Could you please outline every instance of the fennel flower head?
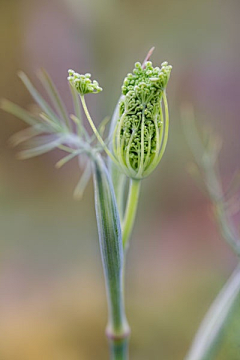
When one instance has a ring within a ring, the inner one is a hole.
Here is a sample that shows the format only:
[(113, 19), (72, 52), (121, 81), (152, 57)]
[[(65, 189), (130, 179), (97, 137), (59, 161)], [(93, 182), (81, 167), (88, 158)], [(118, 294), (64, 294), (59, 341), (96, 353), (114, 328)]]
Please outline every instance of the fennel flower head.
[[(166, 88), (170, 75), (172, 67), (166, 62), (162, 63), (161, 68), (152, 66), (152, 62), (148, 61), (142, 66), (138, 61), (135, 65), (133, 73), (128, 74), (124, 80), (122, 88), (122, 95), (119, 106), (119, 115), (113, 135), (113, 152), (123, 172), (129, 177), (135, 179), (141, 179), (147, 176), (154, 170), (161, 159), (165, 150), (168, 134), (168, 111), (166, 93)], [(164, 105), (164, 112), (162, 108), (162, 102)]]
[(81, 96), (83, 96), (88, 93), (98, 93), (102, 91), (102, 88), (101, 88), (96, 80), (91, 81), (91, 74), (89, 73), (84, 74), (86, 75), (80, 74), (78, 73), (73, 70), (68, 70), (69, 77), (68, 75), (68, 80), (70, 83), (77, 91)]

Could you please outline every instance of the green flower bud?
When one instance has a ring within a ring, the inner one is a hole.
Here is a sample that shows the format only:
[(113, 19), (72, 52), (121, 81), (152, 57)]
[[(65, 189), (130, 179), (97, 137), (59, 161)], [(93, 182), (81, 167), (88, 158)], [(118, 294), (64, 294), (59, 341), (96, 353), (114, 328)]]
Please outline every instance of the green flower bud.
[[(166, 88), (170, 75), (172, 67), (166, 62), (162, 63), (161, 68), (152, 66), (152, 62), (148, 61), (143, 68), (140, 63), (136, 63), (132, 74), (128, 74), (123, 83), (122, 90), (123, 96), (119, 105), (119, 118), (115, 128), (113, 139), (113, 151), (124, 173), (131, 178), (136, 179), (141, 179), (149, 175), (155, 168), (161, 159), (165, 150), (168, 134), (168, 111), (166, 93)], [(164, 104), (164, 114), (163, 116), (162, 103)]]
[(77, 90), (79, 94), (83, 96), (88, 93), (98, 93), (102, 91), (102, 88), (101, 88), (96, 80), (91, 81), (91, 74), (87, 73), (84, 75), (79, 74), (72, 70), (68, 70), (69, 76), (68, 75), (68, 80), (73, 87)]

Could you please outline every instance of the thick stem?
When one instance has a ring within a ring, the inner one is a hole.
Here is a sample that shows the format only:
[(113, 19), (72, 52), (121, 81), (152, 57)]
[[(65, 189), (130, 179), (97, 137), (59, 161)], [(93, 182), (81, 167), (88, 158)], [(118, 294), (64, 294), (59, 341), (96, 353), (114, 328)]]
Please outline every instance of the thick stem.
[(110, 353), (110, 360), (129, 360), (128, 351), (129, 335), (126, 336), (126, 337), (120, 340), (113, 339), (109, 339)]
[(107, 287), (108, 298), (109, 316), (109, 320), (106, 332), (108, 338), (120, 340), (126, 336), (124, 335), (129, 333), (129, 327), (126, 319), (124, 303), (123, 294), (123, 269), (122, 267), (120, 276), (116, 277), (111, 274), (109, 275), (113, 277), (109, 281)]
[(135, 219), (139, 196), (140, 190), (141, 180), (135, 180), (131, 179), (129, 187), (130, 186), (127, 203), (125, 213), (123, 227), (122, 239), (123, 243), (123, 247), (125, 250), (128, 244), (128, 241), (131, 234)]
[(128, 360), (128, 339), (130, 331), (126, 318), (124, 305), (123, 282), (123, 273), (124, 259), (121, 232), (121, 227), (114, 191), (108, 172), (103, 161), (100, 156), (95, 160), (94, 173), (95, 204), (101, 254), (105, 278), (108, 306), (108, 324), (106, 333), (110, 343), (111, 359), (114, 360), (119, 359)]

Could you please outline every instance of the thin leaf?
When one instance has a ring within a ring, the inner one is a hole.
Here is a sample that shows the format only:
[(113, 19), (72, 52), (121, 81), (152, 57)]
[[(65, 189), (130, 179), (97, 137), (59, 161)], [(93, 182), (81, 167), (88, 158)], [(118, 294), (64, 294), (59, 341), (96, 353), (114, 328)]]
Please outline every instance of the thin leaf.
[(186, 139), (191, 150), (195, 158), (197, 163), (202, 167), (203, 157), (205, 153), (205, 148), (201, 139), (198, 133), (195, 121), (194, 111), (192, 105), (187, 103), (182, 105), (181, 110), (181, 117), (183, 125), (183, 129), (185, 134)]
[(82, 118), (81, 105), (78, 92), (76, 91), (75, 87), (73, 87), (70, 83), (69, 85), (72, 96), (74, 108), (75, 114), (76, 116), (79, 120), (82, 125)]
[(33, 139), (29, 139), (29, 140), (25, 142), (25, 148), (31, 148), (35, 146), (37, 146), (44, 145), (48, 143), (56, 140), (60, 138), (61, 137), (57, 134), (46, 134), (37, 136)]
[(234, 216), (239, 213), (240, 209), (240, 203), (239, 194), (236, 195), (231, 197), (228, 201), (224, 203), (225, 208), (228, 213), (229, 216)]
[(80, 119), (74, 115), (72, 115), (74, 114), (70, 115), (70, 117), (74, 122), (77, 126), (78, 134), (80, 136), (84, 135), (87, 138), (85, 139), (89, 139), (89, 136)]
[(38, 76), (49, 96), (58, 114), (62, 120), (64, 124), (66, 124), (70, 128), (70, 124), (68, 115), (66, 109), (62, 100), (58, 92), (58, 91), (50, 77), (46, 71), (42, 69), (39, 73)]
[(105, 129), (107, 124), (109, 123), (110, 119), (110, 117), (105, 117), (100, 124), (98, 128), (98, 131), (101, 136), (105, 135), (104, 134)]
[(23, 159), (27, 159), (33, 157), (38, 156), (45, 153), (50, 151), (59, 146), (64, 140), (63, 136), (62, 138), (58, 138), (50, 142), (47, 142), (41, 145), (32, 147), (28, 149), (22, 151), (18, 154), (18, 158)]
[(56, 168), (60, 168), (64, 165), (69, 161), (73, 159), (75, 157), (84, 151), (83, 149), (81, 150), (79, 150), (72, 153), (64, 157), (55, 164)]
[(75, 150), (67, 146), (61, 144), (61, 145), (58, 146), (59, 149), (65, 151), (69, 153), (73, 153)]
[(19, 72), (19, 76), (23, 82), (26, 87), (33, 98), (39, 105), (43, 111), (44, 112), (56, 123), (60, 125), (62, 125), (61, 124), (58, 118), (54, 112), (51, 108), (38, 92), (34, 87), (28, 78), (23, 72)]
[(10, 137), (9, 142), (11, 146), (16, 146), (22, 143), (23, 142), (28, 140), (42, 133), (43, 131), (40, 129), (36, 127), (28, 127), (28, 128), (18, 132)]
[(196, 184), (198, 187), (203, 193), (206, 197), (209, 197), (209, 193), (208, 193), (206, 184), (202, 178), (202, 175), (199, 169), (195, 163), (191, 162), (187, 164), (186, 169), (189, 175), (193, 178), (196, 183)]
[[(100, 136), (103, 137), (105, 129), (107, 124), (110, 120), (110, 118), (109, 117), (105, 117), (101, 122), (99, 126), (98, 125), (97, 130)], [(90, 143), (95, 142), (93, 141), (97, 140), (96, 134), (93, 134), (89, 139)], [(104, 143), (107, 145), (111, 144), (110, 143), (110, 139), (109, 137), (105, 139), (104, 138)], [(96, 149), (97, 147), (99, 150), (103, 149), (103, 146), (101, 144), (100, 146), (96, 145)]]
[(88, 162), (84, 171), (74, 191), (73, 197), (77, 200), (81, 199), (88, 183), (91, 176), (91, 164), (92, 163)]
[(3, 99), (0, 104), (0, 107), (5, 111), (17, 117), (25, 122), (29, 125), (33, 126), (37, 124), (42, 123), (37, 118), (33, 116), (27, 111), (23, 109), (17, 105), (8, 100), (4, 99)]
[(240, 171), (239, 169), (235, 171), (229, 183), (228, 188), (224, 195), (224, 198), (228, 199), (232, 197), (238, 190), (239, 192), (240, 186)]
[(61, 126), (57, 123), (56, 123), (44, 113), (40, 113), (40, 115), (39, 115), (41, 119), (49, 125), (50, 125), (51, 128), (54, 129), (55, 133), (57, 130), (57, 132), (61, 132), (63, 130)]
[(208, 151), (209, 155), (211, 158), (212, 163), (215, 164), (217, 161), (218, 157), (222, 147), (222, 139), (216, 134), (211, 134), (211, 136), (209, 144)]

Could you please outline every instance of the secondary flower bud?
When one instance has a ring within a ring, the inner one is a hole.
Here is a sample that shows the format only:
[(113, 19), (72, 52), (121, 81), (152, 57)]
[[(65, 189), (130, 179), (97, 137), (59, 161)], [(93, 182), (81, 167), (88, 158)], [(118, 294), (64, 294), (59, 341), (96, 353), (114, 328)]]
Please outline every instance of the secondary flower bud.
[(73, 87), (75, 87), (79, 94), (83, 96), (88, 93), (98, 93), (103, 90), (102, 89), (96, 80), (91, 81), (91, 74), (87, 73), (84, 75), (79, 74), (72, 70), (68, 70), (69, 76), (68, 75), (68, 80)]
[[(161, 68), (152, 66), (152, 62), (148, 61), (143, 68), (140, 63), (136, 63), (132, 74), (128, 74), (123, 83), (122, 90), (123, 97), (119, 105), (119, 118), (115, 128), (113, 142), (113, 148), (114, 154), (125, 174), (131, 178), (137, 179), (141, 179), (149, 175), (155, 168), (161, 159), (165, 149), (168, 135), (168, 112), (166, 94), (165, 90), (169, 79), (172, 67), (166, 62), (162, 63)], [(164, 117), (162, 109), (162, 101), (164, 105)]]

